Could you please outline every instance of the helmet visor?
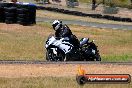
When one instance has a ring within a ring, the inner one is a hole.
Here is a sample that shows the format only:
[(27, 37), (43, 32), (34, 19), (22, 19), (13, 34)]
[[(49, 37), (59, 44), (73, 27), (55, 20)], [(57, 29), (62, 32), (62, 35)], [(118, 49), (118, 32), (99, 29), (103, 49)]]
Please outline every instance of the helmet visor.
[(59, 23), (56, 23), (52, 25), (54, 30), (57, 30), (58, 28)]

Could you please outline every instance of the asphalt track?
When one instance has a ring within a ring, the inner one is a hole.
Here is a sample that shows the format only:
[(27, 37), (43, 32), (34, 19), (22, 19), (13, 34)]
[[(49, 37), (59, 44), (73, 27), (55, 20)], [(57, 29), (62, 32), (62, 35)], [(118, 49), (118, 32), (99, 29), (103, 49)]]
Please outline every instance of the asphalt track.
[(0, 64), (99, 64), (106, 65), (104, 64), (118, 65), (132, 65), (132, 62), (107, 62), (93, 61), (74, 61), (60, 62), (53, 62), (45, 61), (41, 61), (35, 60), (37, 61), (33, 61), (29, 60), (31, 61), (21, 60), (0, 60)]
[[(102, 23), (92, 22), (88, 22), (76, 20), (62, 20), (64, 24), (73, 24), (78, 25), (87, 26), (99, 28), (104, 28), (117, 29), (130, 30), (132, 30), (132, 25), (128, 25), (114, 24), (110, 24)], [(39, 22), (47, 22), (51, 23), (56, 19), (45, 18), (41, 17), (37, 17), (36, 21)]]

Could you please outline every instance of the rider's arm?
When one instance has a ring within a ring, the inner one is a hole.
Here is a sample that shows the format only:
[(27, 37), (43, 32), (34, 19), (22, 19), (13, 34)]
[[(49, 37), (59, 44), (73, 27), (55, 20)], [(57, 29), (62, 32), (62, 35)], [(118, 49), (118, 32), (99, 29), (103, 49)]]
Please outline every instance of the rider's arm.
[(71, 35), (72, 35), (72, 33), (68, 26), (66, 24), (63, 28), (62, 38), (63, 37), (67, 37)]
[(62, 37), (60, 35), (60, 31), (58, 29), (55, 33), (55, 37)]

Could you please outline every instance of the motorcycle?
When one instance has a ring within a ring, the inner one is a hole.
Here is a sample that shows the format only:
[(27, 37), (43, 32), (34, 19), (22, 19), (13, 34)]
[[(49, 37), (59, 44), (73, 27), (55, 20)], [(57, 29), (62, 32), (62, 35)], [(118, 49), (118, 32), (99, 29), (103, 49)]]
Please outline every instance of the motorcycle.
[(89, 40), (89, 38), (82, 38), (80, 41), (81, 54), (83, 54), (81, 56), (83, 60), (88, 61), (101, 61), (101, 57), (99, 53), (99, 50), (96, 48), (99, 47), (95, 45), (94, 41), (93, 39), (90, 43)]
[(71, 43), (69, 38), (68, 37), (62, 38), (56, 38), (53, 36), (49, 36), (46, 42), (46, 43), (45, 47), (47, 51), (46, 54), (46, 60), (49, 61), (101, 61), (101, 58), (99, 54), (99, 50), (98, 50), (96, 45), (95, 45), (93, 41), (91, 42), (90, 43), (88, 38), (82, 38), (80, 41), (80, 47), (76, 47), (72, 45), (74, 44)]

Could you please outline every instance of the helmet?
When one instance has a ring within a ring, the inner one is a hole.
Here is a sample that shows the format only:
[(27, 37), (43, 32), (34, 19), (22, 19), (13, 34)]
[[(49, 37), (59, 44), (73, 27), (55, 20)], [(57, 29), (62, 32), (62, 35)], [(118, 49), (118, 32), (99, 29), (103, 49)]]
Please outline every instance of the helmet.
[(80, 41), (80, 46), (82, 46), (89, 41), (89, 38), (82, 38)]
[(62, 25), (62, 21), (56, 20), (52, 23), (52, 25), (54, 30), (57, 31), (61, 26)]

